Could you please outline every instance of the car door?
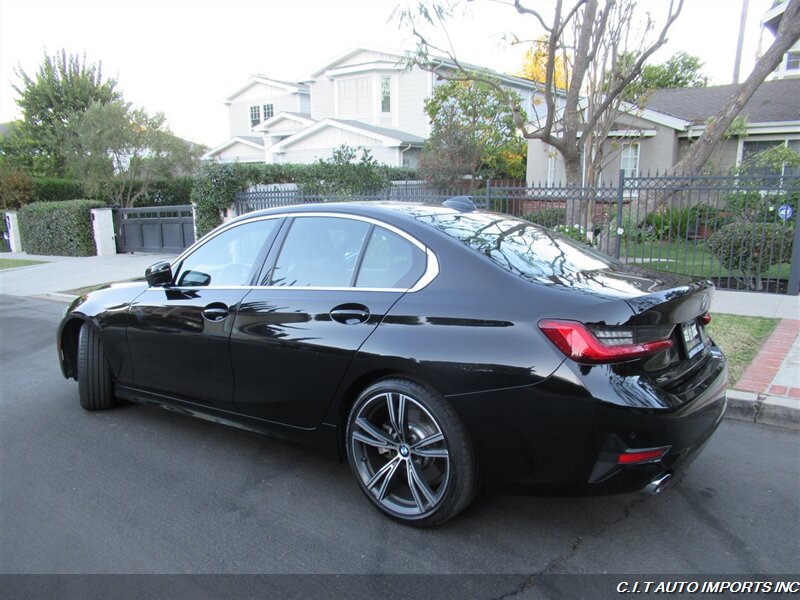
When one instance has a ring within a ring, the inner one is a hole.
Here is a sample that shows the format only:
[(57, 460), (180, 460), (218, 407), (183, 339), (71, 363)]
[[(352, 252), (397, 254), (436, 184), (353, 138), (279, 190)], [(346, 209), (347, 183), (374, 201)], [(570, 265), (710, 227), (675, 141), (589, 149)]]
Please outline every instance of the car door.
[(236, 310), (262, 265), (270, 244), (276, 236), (282, 219), (262, 218), (236, 224), (221, 231), (194, 249), (176, 264), (172, 285), (148, 288), (130, 307), (131, 323), (126, 333), (134, 367), (135, 387), (227, 410), (232, 409), (233, 381), (229, 352), (229, 339)]
[(296, 215), (284, 228), (282, 239), (275, 243), (274, 257), (261, 282), (242, 300), (233, 325), (231, 352), (235, 383), (234, 401), (240, 411), (253, 416), (302, 427), (313, 427), (320, 423), (346, 370), (357, 351), (397, 300), (424, 275), (427, 267), (427, 255), (423, 245), (395, 229), (370, 219), (338, 214)]

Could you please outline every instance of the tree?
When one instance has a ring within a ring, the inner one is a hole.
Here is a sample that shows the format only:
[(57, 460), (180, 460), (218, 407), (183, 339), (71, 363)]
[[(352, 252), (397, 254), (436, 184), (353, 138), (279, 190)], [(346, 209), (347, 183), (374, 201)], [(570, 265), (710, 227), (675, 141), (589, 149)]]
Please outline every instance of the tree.
[(517, 132), (512, 114), (504, 99), (504, 95), (514, 97), (515, 102), (520, 103), (521, 99), (515, 92), (506, 91), (501, 96), (497, 91), (498, 87), (481, 81), (448, 81), (436, 86), (431, 96), (425, 101), (425, 110), (432, 124), (431, 135), (420, 157), (420, 170), (425, 178), (441, 188), (451, 187), (468, 175), (473, 183), (480, 178), (504, 177), (523, 178), (525, 173), (526, 144)]
[[(800, 0), (788, 0), (772, 44), (757, 62), (748, 78), (736, 88), (731, 96), (711, 122), (708, 123), (703, 133), (693, 144), (685, 156), (669, 172), (678, 175), (691, 175), (699, 173), (738, 115), (766, 78), (775, 70), (791, 47), (800, 39)], [(667, 200), (660, 201), (650, 198), (646, 208), (650, 209), (661, 204)]]
[(192, 172), (198, 161), (201, 148), (195, 147), (175, 136), (166, 128), (163, 114), (149, 115), (142, 109), (133, 109), (129, 103), (115, 101), (107, 103), (95, 102), (82, 113), (73, 113), (69, 117), (65, 143), (67, 169), (72, 176), (83, 184), (88, 193), (96, 197), (105, 195), (121, 206), (132, 207), (139, 196), (145, 193), (154, 180)]
[(101, 63), (87, 63), (86, 56), (68, 55), (64, 49), (52, 56), (46, 54), (35, 75), (31, 77), (19, 66), (14, 70), (21, 82), (13, 87), (18, 95), (17, 103), (23, 113), (23, 119), (3, 143), (3, 152), (10, 156), (12, 162), (34, 174), (59, 177), (65, 176), (66, 160), (63, 150), (66, 132), (72, 120), (95, 103), (106, 103), (121, 99), (121, 94), (115, 90), (116, 79), (103, 80)]
[(664, 89), (694, 87), (706, 87), (708, 83), (708, 77), (702, 73), (703, 64), (700, 58), (681, 51), (676, 53), (665, 62), (643, 66), (641, 73), (626, 89), (624, 93), (625, 99), (634, 102), (646, 99), (648, 92), (658, 89)]
[[(635, 3), (631, 0), (577, 0), (566, 10), (563, 0), (555, 0), (552, 17), (547, 20), (539, 9), (524, 5), (522, 0), (497, 0), (497, 4), (505, 4), (521, 15), (531, 17), (546, 34), (547, 46), (546, 69), (542, 92), (544, 98), (543, 107), (533, 106), (534, 118), (530, 121), (520, 102), (486, 74), (463, 65), (451, 46), (434, 42), (424, 29), (430, 27), (446, 34), (446, 21), (452, 17), (454, 2), (431, 4), (423, 1), (396, 12), (396, 17), (409, 27), (418, 41), (417, 53), (409, 60), (424, 69), (435, 70), (441, 65), (433, 54), (444, 54), (455, 67), (453, 74), (442, 76), (454, 80), (480, 81), (493, 86), (511, 111), (515, 126), (528, 139), (539, 139), (561, 153), (565, 167), (567, 184), (578, 188), (588, 175), (599, 173), (603, 159), (603, 144), (621, 111), (624, 90), (639, 75), (644, 64), (667, 40), (667, 33), (681, 12), (683, 0), (670, 0), (663, 22), (654, 39), (655, 22), (649, 13), (641, 20), (635, 17)], [(557, 57), (568, 57), (569, 63), (566, 89), (559, 88), (556, 72)], [(513, 36), (512, 43), (526, 43), (532, 41)]]
[[(542, 36), (533, 42), (523, 57), (522, 67), (514, 74), (543, 84), (546, 82), (548, 64), (548, 50), (549, 40), (548, 36)], [(555, 57), (555, 62), (553, 72), (554, 82), (555, 86), (561, 89), (567, 89), (569, 64), (568, 55), (562, 54)]]

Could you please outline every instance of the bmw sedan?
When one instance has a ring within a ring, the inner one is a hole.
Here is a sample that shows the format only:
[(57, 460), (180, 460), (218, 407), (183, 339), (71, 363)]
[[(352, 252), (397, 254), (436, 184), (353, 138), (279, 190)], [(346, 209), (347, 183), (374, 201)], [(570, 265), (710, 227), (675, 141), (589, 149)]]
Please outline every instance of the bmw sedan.
[(69, 308), (58, 331), (58, 353), (64, 377), (77, 379), (80, 403), (87, 410), (109, 409), (124, 400), (157, 405), (242, 428), (309, 443), (347, 462), (367, 500), (388, 517), (415, 527), (439, 524), (463, 510), (482, 486), (531, 493), (598, 494), (660, 490), (674, 473), (695, 457), (722, 420), (725, 409), (726, 360), (706, 332), (713, 289), (710, 283), (624, 265), (584, 245), (525, 220), (477, 210), (468, 199), (453, 199), (439, 206), (395, 203), (351, 203), (297, 206), (250, 213), (221, 225), (171, 262), (152, 265), (141, 281), (118, 284), (79, 297)]

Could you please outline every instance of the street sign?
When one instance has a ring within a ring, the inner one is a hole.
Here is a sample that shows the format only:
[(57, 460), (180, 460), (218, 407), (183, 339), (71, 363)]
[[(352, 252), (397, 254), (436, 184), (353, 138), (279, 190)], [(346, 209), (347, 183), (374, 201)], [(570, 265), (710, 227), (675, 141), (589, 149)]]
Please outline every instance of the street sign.
[(785, 221), (791, 218), (794, 212), (792, 206), (787, 204), (783, 204), (778, 209), (778, 214), (779, 218)]

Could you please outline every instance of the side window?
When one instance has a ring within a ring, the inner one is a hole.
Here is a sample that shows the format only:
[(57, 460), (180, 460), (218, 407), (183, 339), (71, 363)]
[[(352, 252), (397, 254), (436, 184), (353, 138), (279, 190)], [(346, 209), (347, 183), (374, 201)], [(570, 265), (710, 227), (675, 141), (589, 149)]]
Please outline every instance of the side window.
[(272, 285), (280, 286), (333, 287), (351, 287), (356, 266), (370, 225), (364, 222), (346, 218), (324, 217), (299, 217), (294, 219), (277, 259), (272, 278)]
[(236, 226), (216, 236), (201, 246), (184, 260), (176, 277), (176, 286), (239, 286), (248, 284), (254, 263), (266, 240), (277, 225), (279, 219), (269, 219), (250, 222)]
[(357, 287), (368, 288), (410, 288), (424, 274), (427, 259), (423, 251), (404, 238), (382, 227), (376, 227), (373, 231), (363, 259), (356, 283)]

